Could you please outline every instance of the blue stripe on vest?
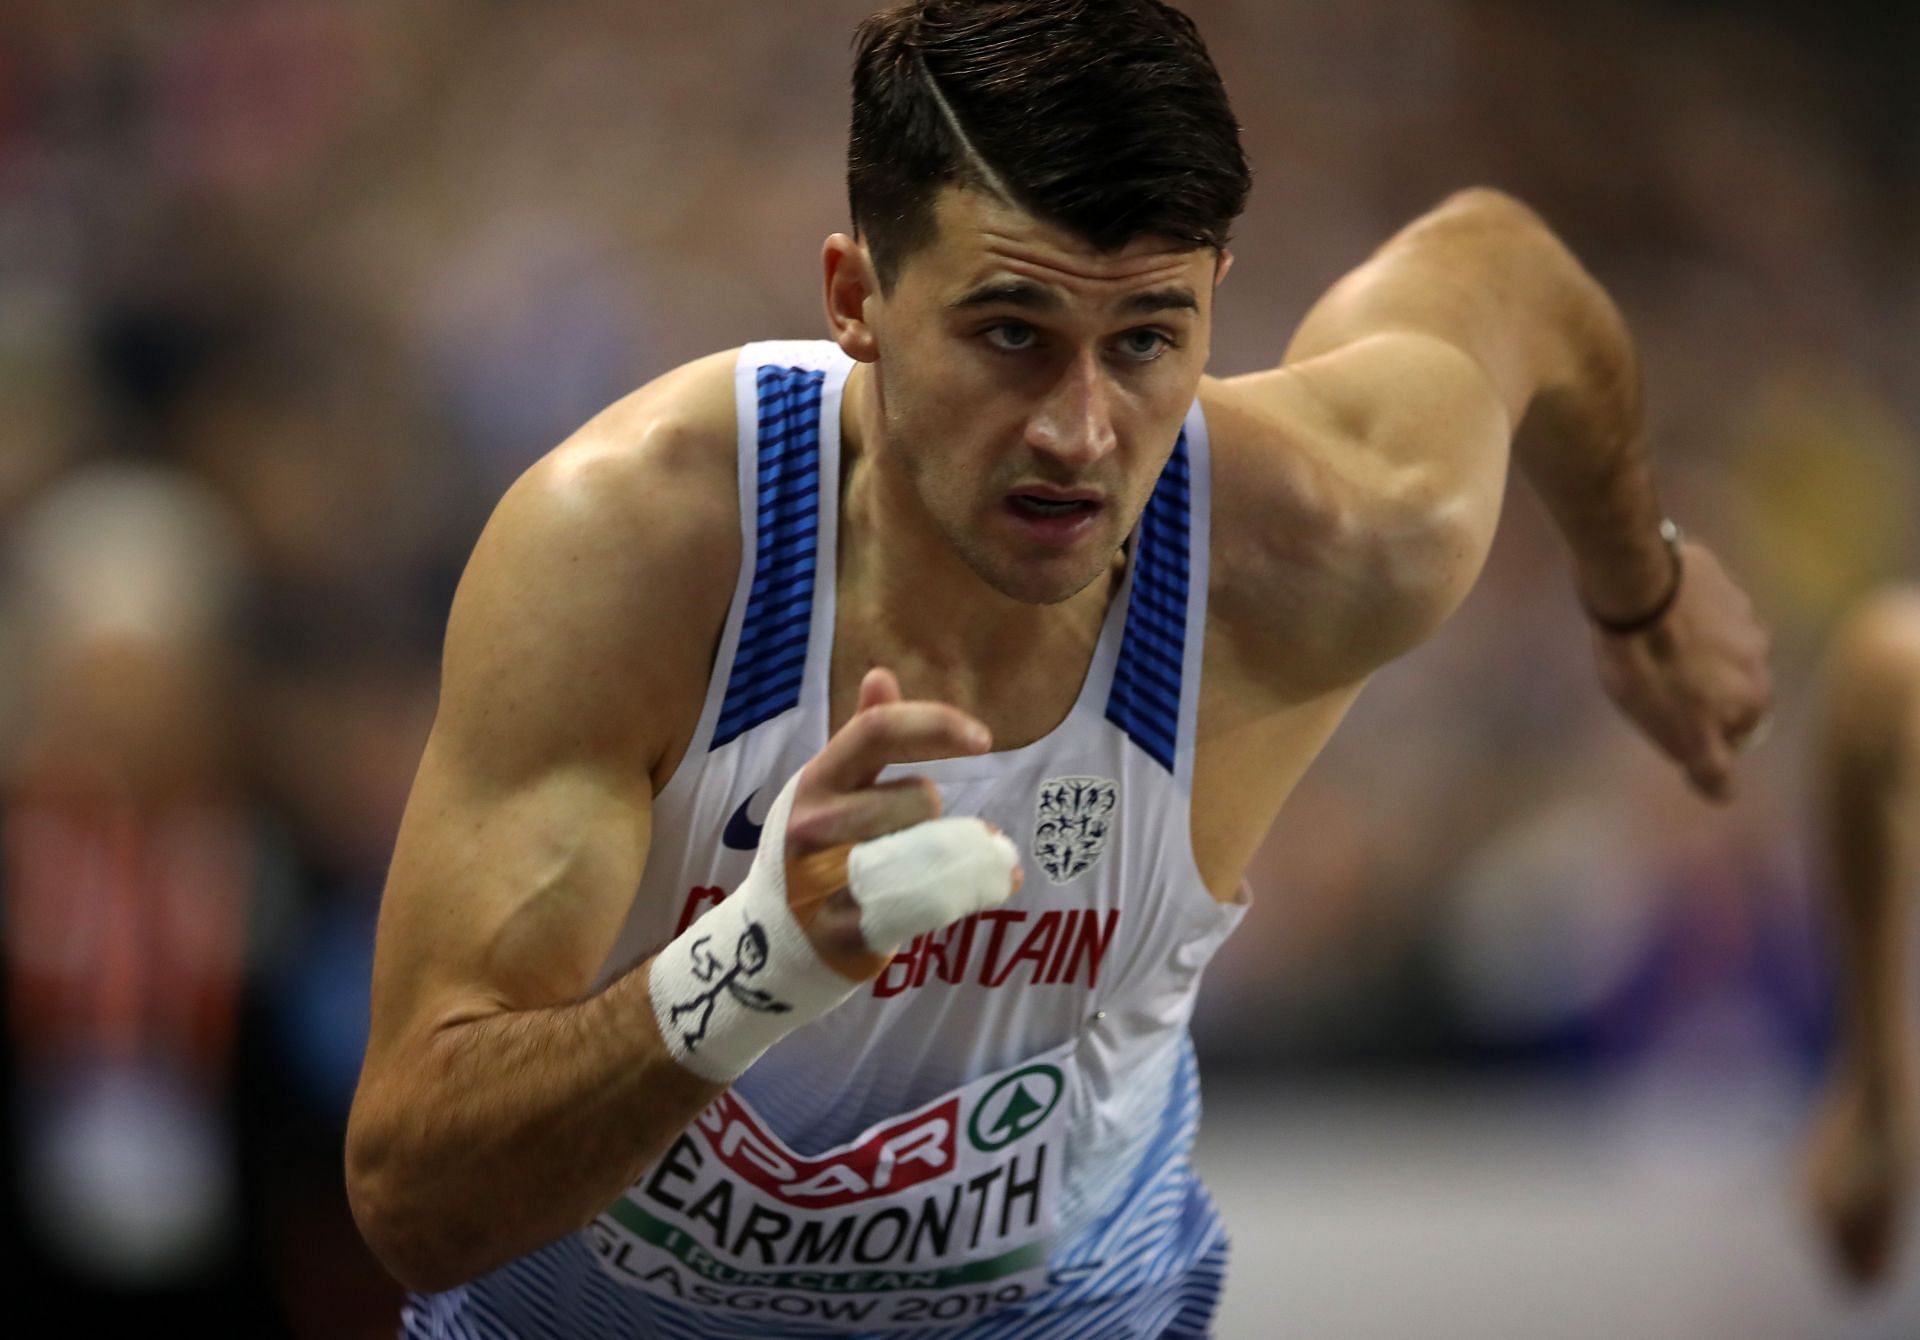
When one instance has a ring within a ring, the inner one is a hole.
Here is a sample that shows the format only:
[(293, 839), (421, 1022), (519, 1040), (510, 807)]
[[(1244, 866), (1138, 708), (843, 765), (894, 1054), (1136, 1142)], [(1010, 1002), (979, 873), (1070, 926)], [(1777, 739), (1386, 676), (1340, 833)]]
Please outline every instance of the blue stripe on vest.
[(1134, 580), (1105, 716), (1170, 772), (1174, 771), (1185, 646), (1189, 567), (1191, 483), (1187, 437), (1182, 432), (1137, 527)]
[(819, 449), (823, 372), (766, 365), (757, 370), (757, 530), (753, 576), (736, 652), (710, 748), (715, 750), (799, 703), (815, 580), (819, 503)]

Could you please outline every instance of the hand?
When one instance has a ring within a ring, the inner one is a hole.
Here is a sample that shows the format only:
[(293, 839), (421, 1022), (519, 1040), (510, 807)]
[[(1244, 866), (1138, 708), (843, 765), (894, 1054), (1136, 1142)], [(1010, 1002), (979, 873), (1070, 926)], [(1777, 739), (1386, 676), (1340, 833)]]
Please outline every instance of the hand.
[(1692, 785), (1706, 797), (1723, 803), (1733, 797), (1735, 760), (1741, 745), (1763, 725), (1772, 704), (1772, 683), (1767, 663), (1771, 638), (1746, 593), (1730, 578), (1710, 549), (1688, 540), (1682, 544), (1682, 585), (1667, 616), (1646, 632), (1622, 637), (1595, 630), (1595, 648), (1602, 685), (1610, 698), (1648, 738), (1683, 767)]
[(1886, 1097), (1860, 1079), (1841, 1079), (1831, 1088), (1814, 1121), (1806, 1144), (1803, 1195), (1835, 1267), (1855, 1286), (1866, 1287), (1883, 1282), (1893, 1262), (1914, 1185), (1917, 1147), (1920, 1143), (1920, 1104), (1910, 1075), (1888, 1088)]
[[(869, 946), (861, 931), (861, 908), (848, 887), (848, 856), (853, 846), (939, 817), (942, 807), (939, 789), (925, 776), (877, 782), (881, 770), (890, 765), (987, 752), (992, 736), (982, 722), (950, 705), (926, 701), (905, 702), (893, 673), (876, 667), (862, 681), (855, 713), (799, 775), (786, 829), (788, 903), (822, 959), (856, 981), (876, 977), (885, 967), (895, 946)], [(1019, 888), (1022, 872), (1014, 866), (1011, 888)]]

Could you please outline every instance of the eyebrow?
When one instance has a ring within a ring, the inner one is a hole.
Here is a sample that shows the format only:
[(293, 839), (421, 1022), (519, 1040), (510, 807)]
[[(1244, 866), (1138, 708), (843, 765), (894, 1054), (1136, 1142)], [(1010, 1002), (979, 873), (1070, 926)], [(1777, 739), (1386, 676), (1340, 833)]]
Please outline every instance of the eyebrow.
[(1184, 286), (1175, 286), (1131, 295), (1120, 305), (1126, 311), (1150, 313), (1167, 310), (1198, 311), (1197, 299), (1193, 292)]
[(962, 311), (995, 306), (1009, 306), (1033, 310), (1057, 310), (1065, 305), (1056, 292), (1029, 280), (993, 280), (977, 286), (949, 304), (951, 310)]
[[(992, 280), (977, 286), (949, 304), (949, 310), (966, 311), (989, 307), (1006, 306), (1038, 311), (1057, 311), (1066, 305), (1056, 291), (1030, 280)], [(1198, 311), (1198, 302), (1192, 291), (1184, 286), (1174, 286), (1130, 295), (1120, 305), (1125, 312), (1150, 313), (1171, 310)]]

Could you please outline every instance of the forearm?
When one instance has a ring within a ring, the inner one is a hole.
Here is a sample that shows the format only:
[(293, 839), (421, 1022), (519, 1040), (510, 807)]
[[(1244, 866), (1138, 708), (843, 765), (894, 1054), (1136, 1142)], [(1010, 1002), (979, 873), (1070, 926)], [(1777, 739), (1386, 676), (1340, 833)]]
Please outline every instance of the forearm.
[(586, 1000), (564, 1006), (494, 1014), (444, 1026), (402, 1063), (384, 1066), (385, 1090), (358, 1096), (348, 1141), (348, 1183), (356, 1217), (382, 1263), (411, 1288), (438, 1289), (460, 1283), (584, 1226), (631, 1185), (724, 1087), (691, 1074), (672, 1059), (660, 1035), (643, 965)]
[(1614, 620), (1632, 620), (1656, 606), (1676, 578), (1673, 559), (1659, 535), (1662, 516), (1645, 439), (1638, 355), (1621, 315), (1606, 293), (1555, 240), (1552, 247), (1564, 260), (1548, 345), (1556, 351), (1543, 364), (1543, 376), (1519, 421), (1513, 445), (1515, 461), (1551, 514), (1573, 558), (1579, 597), (1588, 612)]
[(1886, 1075), (1914, 1047), (1907, 959), (1911, 923), (1897, 817), (1890, 797), (1876, 792), (1856, 761), (1841, 761), (1828, 781), (1826, 795), (1832, 918), (1840, 962), (1839, 1054), (1842, 1065), (1870, 1084)]
[[(371, 1045), (348, 1134), (348, 1183), (356, 1220), (385, 1266), (413, 1288), (438, 1289), (465, 1281), (585, 1225), (627, 1189), (714, 1098), (782, 1037), (835, 1009), (912, 937), (1002, 903), (1018, 885), (1018, 856), (1010, 840), (976, 818), (932, 817), (899, 827), (885, 814), (850, 833), (803, 814), (796, 831), (829, 843), (788, 858), (788, 820), (806, 777), (828, 787), (838, 768), (874, 778), (885, 764), (865, 761), (859, 748), (906, 753), (887, 736), (870, 675), (863, 685), (862, 730), (846, 727), (815, 764), (790, 778), (769, 810), (753, 865), (740, 885), (639, 968), (587, 999), (563, 1006), (501, 1012), (473, 1010), (437, 1026), (418, 1044)], [(935, 705), (899, 703), (896, 684), (891, 701), (924, 733), (906, 739), (933, 756), (948, 756), (956, 712)], [(964, 741), (975, 752), (987, 745), (983, 732)], [(914, 788), (909, 797), (928, 809), (927, 789)], [(807, 805), (825, 808), (808, 787)]]

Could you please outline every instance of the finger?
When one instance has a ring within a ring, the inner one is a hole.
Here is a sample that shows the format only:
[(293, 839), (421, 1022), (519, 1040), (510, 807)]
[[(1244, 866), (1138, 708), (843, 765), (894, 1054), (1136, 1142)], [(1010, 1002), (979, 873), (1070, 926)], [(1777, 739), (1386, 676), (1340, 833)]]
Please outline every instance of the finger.
[(1718, 733), (1736, 755), (1746, 753), (1763, 742), (1771, 724), (1769, 714), (1761, 703), (1754, 699), (1743, 696), (1727, 705), (1721, 717)]
[(991, 736), (983, 722), (949, 705), (930, 702), (881, 703), (853, 716), (808, 765), (800, 786), (807, 792), (845, 792), (869, 787), (885, 766), (982, 753), (991, 745)]
[(1759, 728), (1768, 715), (1765, 703), (1756, 698), (1746, 698), (1731, 705), (1723, 718), (1723, 735), (1731, 742), (1736, 744)]
[(1760, 747), (1770, 735), (1773, 725), (1773, 717), (1771, 711), (1762, 711), (1749, 715), (1726, 730), (1725, 737), (1736, 753), (1744, 755)]
[(861, 681), (856, 708), (856, 714), (881, 704), (901, 701), (902, 695), (897, 678), (888, 668), (876, 666), (870, 669)]
[(1725, 738), (1717, 731), (1708, 731), (1697, 743), (1686, 759), (1685, 766), (1690, 781), (1701, 794), (1718, 803), (1726, 803), (1734, 797), (1734, 753)]
[(788, 824), (789, 855), (878, 837), (939, 816), (943, 803), (937, 786), (927, 777), (908, 777), (847, 793), (825, 796), (802, 811), (797, 809)]
[[(1011, 868), (1011, 893), (1018, 893), (1023, 886), (1024, 880), (1024, 871), (1022, 866), (1017, 863)], [(991, 821), (981, 820), (990, 833), (997, 836), (1004, 831)]]

